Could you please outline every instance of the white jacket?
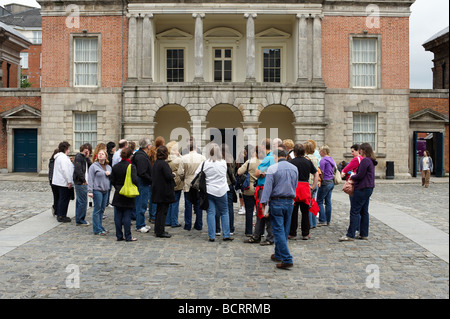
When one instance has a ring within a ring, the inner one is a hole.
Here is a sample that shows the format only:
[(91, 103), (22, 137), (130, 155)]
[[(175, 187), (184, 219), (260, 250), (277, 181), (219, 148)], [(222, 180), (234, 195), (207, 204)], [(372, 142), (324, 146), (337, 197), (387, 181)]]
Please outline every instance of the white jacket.
[(53, 173), (52, 184), (57, 186), (68, 187), (69, 183), (73, 184), (73, 176), (74, 168), (73, 164), (70, 159), (65, 153), (59, 152), (54, 157), (55, 160), (54, 165), (54, 169)]

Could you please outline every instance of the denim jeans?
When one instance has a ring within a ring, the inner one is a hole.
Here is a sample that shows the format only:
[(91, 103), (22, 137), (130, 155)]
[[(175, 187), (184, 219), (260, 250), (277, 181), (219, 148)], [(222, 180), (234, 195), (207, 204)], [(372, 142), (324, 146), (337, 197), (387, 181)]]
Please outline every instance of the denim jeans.
[(76, 224), (86, 224), (85, 220), (88, 202), (88, 186), (87, 184), (85, 185), (74, 185), (76, 195), (75, 212), (75, 218)]
[(222, 224), (223, 238), (230, 238), (230, 232), (227, 199), (227, 194), (223, 195), (222, 197), (218, 197), (208, 194), (208, 198), (209, 206), (207, 210), (207, 217), (208, 233), (209, 239), (215, 239), (216, 223), (216, 213), (219, 214)]
[(194, 214), (196, 215), (196, 219), (194, 224), (194, 228), (198, 230), (202, 230), (203, 223), (202, 222), (202, 211), (200, 208), (200, 199), (198, 199), (196, 203), (193, 205), (190, 201), (188, 197), (188, 192), (184, 192), (185, 206), (184, 219), (185, 223), (184, 228), (186, 230), (191, 230), (192, 226), (192, 210), (194, 206)]
[(256, 203), (254, 195), (243, 195), (244, 204), (245, 208), (245, 235), (252, 235), (253, 227), (253, 214)]
[[(316, 228), (317, 224), (317, 218), (313, 213), (309, 213), (310, 227), (312, 228)], [(318, 187), (317, 185), (316, 188), (313, 190), (312, 191), (311, 195), (317, 202), (317, 197)]]
[(373, 188), (365, 188), (357, 191), (355, 188), (354, 194), (352, 198), (350, 214), (350, 223), (347, 234), (347, 237), (354, 238), (357, 224), (360, 220), (360, 236), (364, 237), (368, 237), (369, 233), (369, 210), (368, 212), (370, 198), (373, 192)]
[(107, 198), (108, 194), (107, 192), (103, 193), (100, 191), (93, 190), (93, 204), (94, 204), (92, 217), (93, 225), (93, 230), (94, 234), (98, 234), (105, 231), (105, 230), (102, 224), (104, 210), (105, 210), (107, 203)]
[(137, 230), (141, 228), (146, 226), (145, 221), (145, 214), (149, 200), (150, 192), (150, 188), (151, 186), (147, 184), (142, 182), (142, 178), (138, 177), (138, 188), (139, 194), (136, 198), (135, 200), (136, 216), (136, 228)]
[[(356, 224), (356, 228), (355, 230), (359, 232), (360, 230), (360, 221), (361, 217), (362, 216), (358, 215), (358, 220)], [(352, 200), (353, 196), (349, 196), (350, 204), (350, 205), (352, 204)]]
[(131, 230), (131, 217), (132, 209), (130, 208), (114, 207), (114, 220), (116, 232), (116, 236), (117, 240), (122, 240), (124, 237), (126, 241), (130, 241), (132, 239)]
[[(233, 198), (233, 194), (231, 190), (231, 184), (230, 187), (230, 191), (227, 192), (227, 205), (228, 209), (229, 221), (230, 232), (232, 233), (235, 231), (234, 226), (234, 217)], [(221, 217), (220, 212), (216, 212), (216, 233), (218, 233), (221, 231), (220, 224)]]
[(269, 214), (273, 232), (275, 247), (275, 258), (280, 260), (284, 263), (293, 264), (293, 258), (289, 250), (287, 242), (290, 229), (291, 220), (294, 203), (292, 199), (278, 199), (276, 200), (272, 200), (269, 202), (270, 208), (270, 214)]
[(178, 219), (179, 213), (179, 203), (181, 195), (181, 190), (177, 191), (175, 191), (175, 202), (170, 204), (169, 207), (165, 222), (166, 226), (175, 226), (179, 225)]
[[(329, 224), (331, 220), (332, 210), (331, 198), (333, 189), (334, 189), (334, 184), (332, 181), (331, 184), (321, 185), (321, 187), (319, 187), (317, 198), (317, 202), (319, 207), (320, 212), (319, 213), (319, 222), (321, 223), (325, 223)], [(324, 203), (325, 201), (325, 205), (324, 207)]]

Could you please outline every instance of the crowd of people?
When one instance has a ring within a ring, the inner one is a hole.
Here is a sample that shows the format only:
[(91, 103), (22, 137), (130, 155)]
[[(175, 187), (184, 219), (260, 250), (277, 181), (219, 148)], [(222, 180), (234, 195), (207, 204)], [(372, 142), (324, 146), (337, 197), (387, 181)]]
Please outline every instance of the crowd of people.
[[(179, 221), (179, 202), (184, 196), (184, 227), (186, 231), (203, 229), (203, 211), (205, 211), (209, 242), (214, 242), (217, 236), (222, 236), (223, 241), (232, 241), (235, 231), (234, 214), (234, 203), (240, 203), (239, 214), (245, 214), (244, 242), (250, 244), (275, 245), (275, 252), (270, 258), (277, 262), (277, 268), (289, 268), (293, 266), (293, 260), (288, 247), (288, 239), (296, 239), (300, 221), (301, 239), (309, 241), (311, 229), (330, 225), (332, 218), (332, 195), (337, 175), (353, 183), (354, 191), (350, 196), (350, 221), (347, 233), (338, 241), (351, 241), (355, 239), (367, 239), (369, 234), (369, 202), (374, 186), (376, 159), (370, 144), (352, 145), (351, 152), (354, 157), (340, 172), (331, 154), (330, 148), (325, 144), (318, 149), (315, 141), (309, 140), (302, 144), (295, 144), (292, 140), (266, 139), (258, 146), (247, 145), (235, 161), (226, 144), (219, 145), (211, 143), (203, 150), (198, 149), (192, 137), (187, 142), (187, 148), (180, 153), (180, 144), (174, 140), (166, 144), (161, 136), (152, 143), (149, 138), (142, 138), (138, 144), (125, 140), (120, 140), (117, 146), (114, 142), (100, 143), (93, 149), (89, 143), (83, 144), (72, 160), (69, 156), (70, 144), (65, 141), (60, 143), (49, 161), (49, 178), (54, 197), (53, 212), (59, 222), (66, 223), (72, 221), (67, 215), (70, 199), (75, 200), (75, 223), (78, 227), (91, 225), (86, 218), (89, 197), (93, 201), (92, 226), (94, 235), (105, 236), (107, 232), (102, 224), (106, 205), (114, 206), (115, 234), (117, 241), (136, 241), (131, 232), (131, 222), (135, 221), (136, 232), (148, 233), (153, 223), (156, 237), (171, 238), (165, 227), (183, 227)], [(122, 194), (122, 190), (132, 184), (138, 192), (135, 197)], [(193, 192), (194, 184), (199, 184), (200, 193)], [(114, 191), (112, 201), (110, 195), (113, 187)]]

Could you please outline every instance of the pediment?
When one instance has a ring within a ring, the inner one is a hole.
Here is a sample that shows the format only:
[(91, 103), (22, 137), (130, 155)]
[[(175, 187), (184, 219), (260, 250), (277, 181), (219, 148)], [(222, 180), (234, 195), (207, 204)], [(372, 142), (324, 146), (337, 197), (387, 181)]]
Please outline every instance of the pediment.
[(27, 118), (40, 119), (41, 117), (41, 111), (29, 106), (25, 104), (24, 104), (4, 112), (0, 114), (0, 117), (4, 119), (23, 119)]
[(410, 121), (413, 122), (436, 122), (449, 123), (449, 118), (446, 116), (440, 113), (428, 108), (421, 110), (414, 113), (410, 115)]
[(204, 33), (204, 39), (206, 40), (229, 39), (235, 40), (239, 40), (243, 37), (242, 34), (238, 31), (231, 28), (225, 27), (219, 27), (209, 30)]
[(261, 39), (286, 39), (290, 38), (291, 35), (290, 34), (272, 27), (256, 34), (255, 37)]
[(156, 38), (162, 40), (189, 40), (193, 38), (194, 37), (190, 34), (181, 30), (176, 28), (172, 28), (172, 29), (167, 30), (156, 35)]

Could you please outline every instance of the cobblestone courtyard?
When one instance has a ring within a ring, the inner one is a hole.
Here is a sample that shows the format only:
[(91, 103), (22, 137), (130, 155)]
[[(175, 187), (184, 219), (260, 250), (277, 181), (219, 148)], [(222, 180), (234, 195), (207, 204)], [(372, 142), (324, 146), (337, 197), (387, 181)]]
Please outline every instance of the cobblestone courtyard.
[[(292, 270), (278, 270), (270, 259), (274, 247), (243, 243), (244, 216), (235, 214), (236, 233), (234, 242), (208, 242), (205, 213), (203, 231), (193, 230), (189, 232), (180, 228), (166, 228), (173, 238), (163, 239), (154, 237), (153, 230), (146, 234), (133, 232), (138, 242), (115, 242), (112, 208), (107, 208), (104, 227), (111, 232), (106, 237), (94, 236), (91, 227), (76, 227), (74, 223), (58, 225), (39, 236), (0, 256), (0, 298), (206, 298), (276, 298), (280, 299), (289, 298), (449, 298), (449, 264), (415, 242), (371, 216), (369, 241), (338, 243), (338, 238), (345, 233), (348, 225), (349, 200), (345, 198), (340, 186), (336, 186), (333, 195), (333, 213), (331, 226), (312, 229), (310, 241), (292, 240), (288, 243), (295, 261)], [(449, 235), (449, 181), (434, 183), (427, 189), (421, 188), (418, 180), (403, 184), (384, 181), (378, 182), (371, 201), (403, 212), (428, 224)], [(50, 211), (52, 196), (48, 182), (40, 177), (27, 182), (26, 175), (23, 180), (0, 178), (0, 246), (2, 231), (42, 213), (53, 223)], [(73, 269), (79, 270), (79, 288), (71, 288)], [(183, 225), (183, 205), (181, 205), (179, 220)], [(91, 221), (92, 207), (88, 212), (87, 220)], [(379, 286), (372, 279), (378, 274)]]

